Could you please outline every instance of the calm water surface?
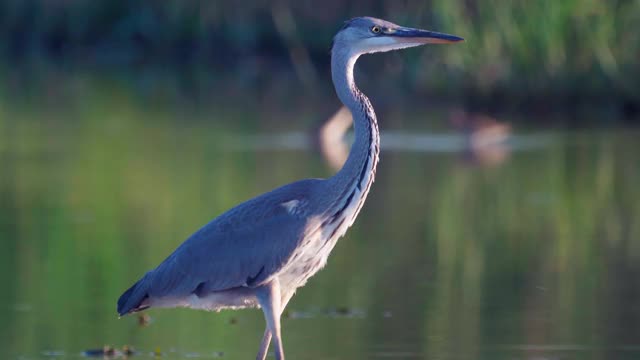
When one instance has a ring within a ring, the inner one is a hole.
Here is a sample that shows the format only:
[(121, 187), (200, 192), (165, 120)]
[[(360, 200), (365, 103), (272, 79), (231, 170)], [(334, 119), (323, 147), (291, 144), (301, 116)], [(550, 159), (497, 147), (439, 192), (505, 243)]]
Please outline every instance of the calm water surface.
[[(435, 114), (410, 114), (402, 121), (389, 120), (381, 126), (390, 132), (373, 190), (355, 226), (336, 247), (327, 267), (294, 296), (283, 321), (285, 348), (291, 359), (639, 359), (640, 351), (640, 132), (634, 130), (562, 131), (519, 131), (496, 151), (473, 153), (458, 149), (463, 136), (446, 127), (446, 117)], [(194, 230), (232, 205), (279, 185), (304, 177), (325, 177), (333, 173), (303, 135), (322, 105), (306, 109), (306, 114), (273, 114), (260, 110), (263, 121), (256, 121), (258, 111), (221, 111), (203, 106), (191, 113), (187, 106), (165, 106), (116, 95), (87, 94), (58, 103), (30, 99), (0, 108), (0, 238), (4, 247), (0, 255), (0, 357), (4, 359), (73, 359), (83, 357), (82, 352), (107, 345), (136, 347), (139, 358), (152, 358), (155, 351), (167, 359), (204, 358), (253, 359), (265, 325), (260, 311), (209, 313), (181, 309), (148, 311), (150, 322), (143, 327), (137, 317), (116, 318), (115, 300), (134, 280), (163, 259)], [(298, 145), (229, 146), (229, 139), (284, 135), (284, 130), (299, 131)], [(431, 123), (440, 124), (435, 136), (427, 126)]]

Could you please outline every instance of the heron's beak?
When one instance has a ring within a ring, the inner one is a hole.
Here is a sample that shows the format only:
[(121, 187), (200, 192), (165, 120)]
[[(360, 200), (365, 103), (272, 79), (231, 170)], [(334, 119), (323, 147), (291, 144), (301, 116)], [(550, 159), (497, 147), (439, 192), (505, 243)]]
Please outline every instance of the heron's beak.
[(425, 30), (409, 28), (399, 28), (397, 29), (392, 29), (386, 32), (386, 35), (395, 37), (398, 42), (425, 44), (443, 44), (454, 43), (464, 41), (463, 38), (453, 35), (442, 33)]

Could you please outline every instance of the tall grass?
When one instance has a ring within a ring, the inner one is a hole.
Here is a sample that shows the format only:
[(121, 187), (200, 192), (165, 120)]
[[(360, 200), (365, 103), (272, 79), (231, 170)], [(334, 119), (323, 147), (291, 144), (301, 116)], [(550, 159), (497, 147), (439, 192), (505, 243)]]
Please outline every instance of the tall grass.
[(573, 102), (577, 99), (618, 103), (624, 111), (636, 109), (640, 98), (640, 62), (638, 58), (640, 51), (640, 2), (631, 0), (499, 1), (434, 0), (410, 2), (356, 1), (346, 4), (341, 1), (324, 1), (321, 6), (314, 2), (253, 2), (231, 3), (188, 0), (176, 1), (70, 1), (6, 0), (0, 6), (0, 51), (5, 59), (26, 59), (37, 62), (53, 60), (105, 64), (219, 64), (218, 70), (246, 76), (248, 66), (255, 72), (270, 72), (278, 64), (292, 63), (301, 81), (312, 81), (314, 71), (325, 71), (330, 38), (343, 20), (358, 15), (371, 15), (387, 18), (403, 24), (421, 26), (458, 34), (468, 39), (464, 47), (444, 51), (412, 52), (404, 80), (416, 89), (453, 95), (467, 93), (499, 102), (504, 99), (538, 100), (545, 104)]

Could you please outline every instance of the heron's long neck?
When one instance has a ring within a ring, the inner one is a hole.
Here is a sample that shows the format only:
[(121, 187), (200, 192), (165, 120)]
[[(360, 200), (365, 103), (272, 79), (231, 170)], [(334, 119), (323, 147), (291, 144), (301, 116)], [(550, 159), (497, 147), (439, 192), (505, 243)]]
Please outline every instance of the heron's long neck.
[(375, 172), (378, 161), (379, 149), (379, 132), (375, 114), (369, 100), (355, 85), (353, 73), (354, 66), (358, 56), (343, 52), (332, 53), (332, 78), (338, 97), (352, 113), (355, 135), (355, 139), (347, 160), (339, 172), (329, 179), (329, 183), (336, 196), (336, 204), (338, 209), (355, 206), (355, 212), (351, 216), (355, 218), (363, 203), (374, 180)]

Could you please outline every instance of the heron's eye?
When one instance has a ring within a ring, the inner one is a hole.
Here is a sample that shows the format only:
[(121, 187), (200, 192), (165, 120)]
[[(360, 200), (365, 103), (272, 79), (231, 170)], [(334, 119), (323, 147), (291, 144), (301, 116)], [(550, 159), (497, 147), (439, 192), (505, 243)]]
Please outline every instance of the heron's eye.
[(371, 31), (375, 34), (379, 34), (381, 30), (379, 26), (373, 26), (371, 29)]

